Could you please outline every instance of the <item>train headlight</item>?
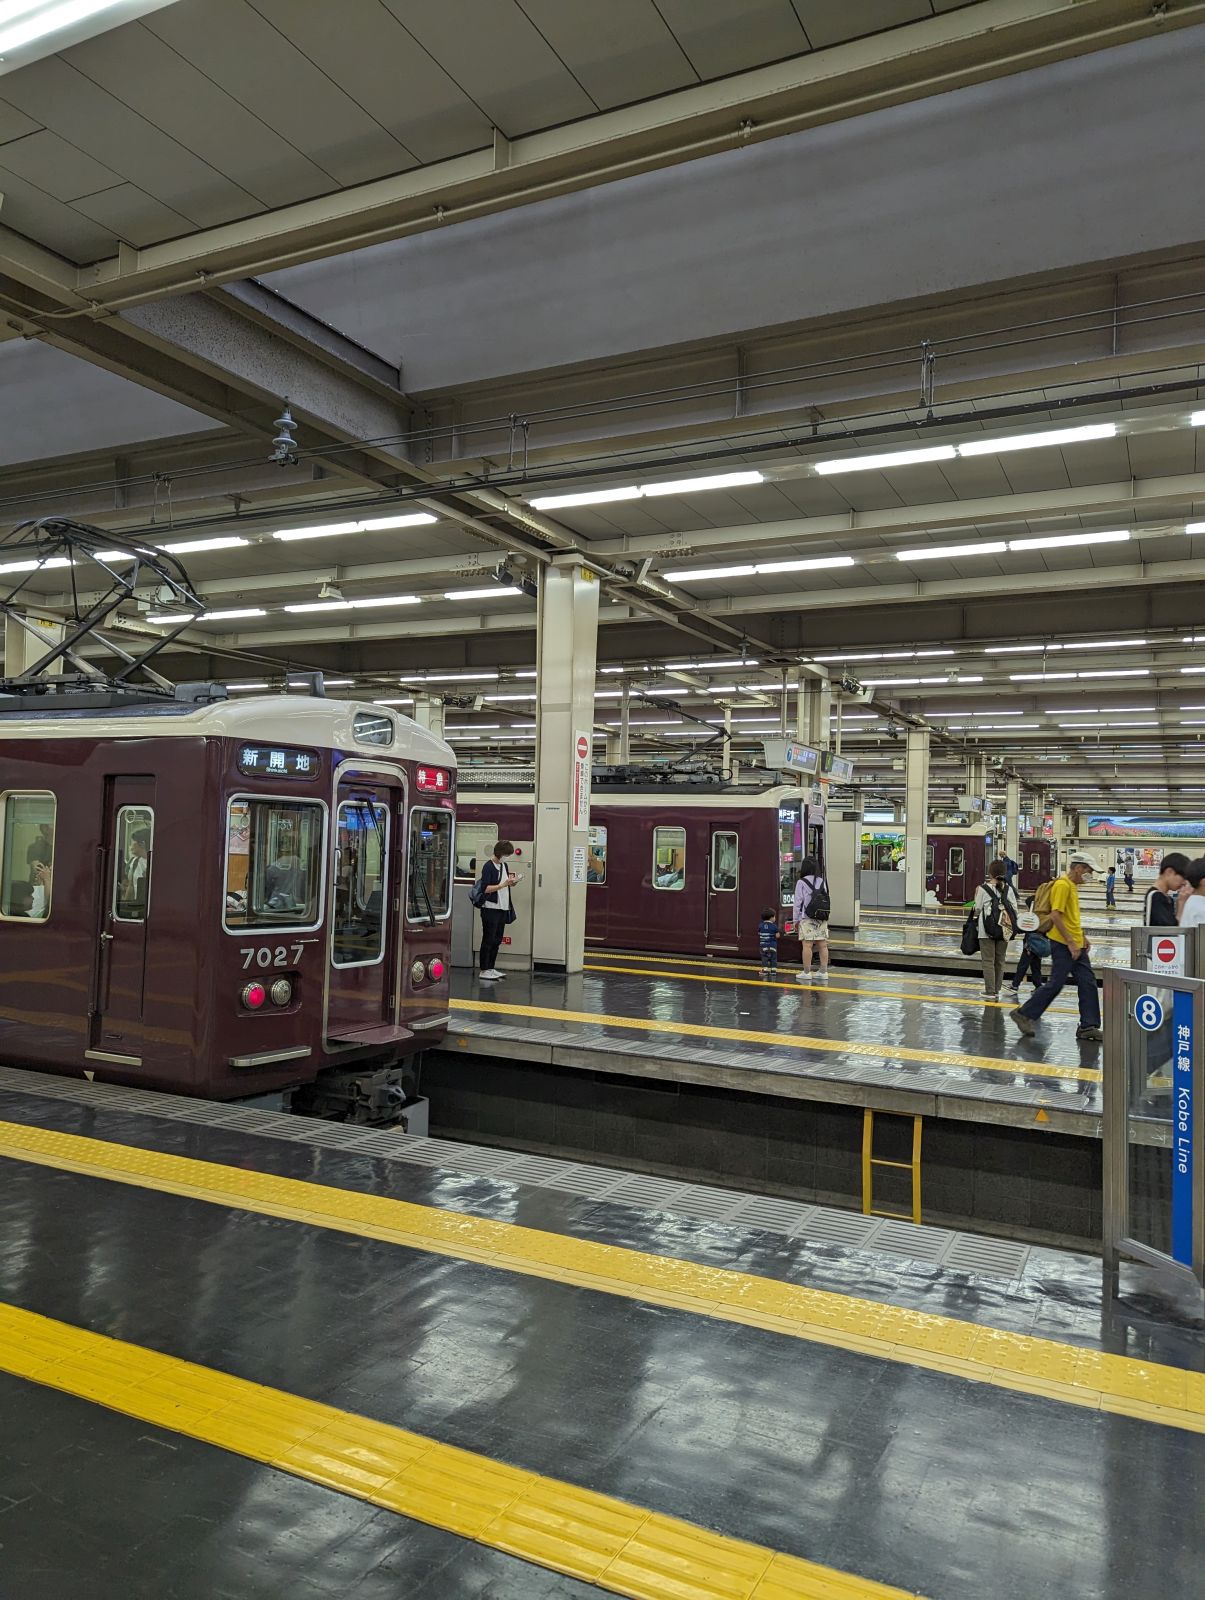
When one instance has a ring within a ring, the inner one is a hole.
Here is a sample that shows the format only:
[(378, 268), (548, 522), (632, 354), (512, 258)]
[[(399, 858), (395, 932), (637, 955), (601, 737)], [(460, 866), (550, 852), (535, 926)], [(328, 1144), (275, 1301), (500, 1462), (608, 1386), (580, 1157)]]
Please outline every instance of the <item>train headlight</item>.
[(441, 958), (436, 957), (427, 962), (426, 969), (426, 974), (431, 981), (440, 981), (445, 975), (445, 964)]
[(269, 992), (270, 999), (275, 1006), (282, 1007), (288, 1005), (292, 998), (293, 992), (292, 983), (287, 979), (281, 978), (274, 981), (271, 986)]
[(250, 1010), (257, 1010), (263, 1007), (268, 997), (267, 991), (261, 982), (250, 982), (243, 988), (241, 997), (243, 1005)]
[(423, 960), (421, 958), (413, 960), (410, 972), (411, 979), (414, 984), (418, 984), (422, 982), (426, 976), (426, 966)]

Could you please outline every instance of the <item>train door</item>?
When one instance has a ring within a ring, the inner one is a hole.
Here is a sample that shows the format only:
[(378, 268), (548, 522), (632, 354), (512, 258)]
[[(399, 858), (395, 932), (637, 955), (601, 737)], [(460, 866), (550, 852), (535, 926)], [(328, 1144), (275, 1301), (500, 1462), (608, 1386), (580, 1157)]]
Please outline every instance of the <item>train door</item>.
[(353, 1042), (361, 1034), (395, 1023), (395, 973), (398, 918), (401, 787), (382, 780), (346, 778), (339, 782), (336, 799), (331, 866), (331, 935), (326, 1028), (327, 1039)]
[(966, 863), (966, 843), (948, 844), (946, 848), (946, 885), (945, 902), (955, 904), (964, 902), (968, 896), (967, 884), (968, 878)]
[(100, 911), (94, 979), (94, 1004), (88, 1057), (140, 1066), (147, 981), (148, 932), (154, 865), (154, 779), (141, 776), (116, 776), (106, 779), (103, 842), (99, 854)]
[(740, 941), (740, 839), (736, 830), (712, 829), (710, 837), (706, 933), (708, 950), (736, 951)]

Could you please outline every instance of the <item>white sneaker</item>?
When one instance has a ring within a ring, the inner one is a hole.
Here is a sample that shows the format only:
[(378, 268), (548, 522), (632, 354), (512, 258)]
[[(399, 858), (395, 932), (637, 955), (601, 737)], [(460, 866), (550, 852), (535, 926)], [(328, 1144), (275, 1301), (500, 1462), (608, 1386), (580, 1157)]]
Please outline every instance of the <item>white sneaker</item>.
[(483, 970), (478, 973), (478, 977), (480, 981), (492, 981), (501, 977), (501, 973), (492, 969), (490, 970)]
[(797, 975), (797, 979), (802, 983), (807, 983), (812, 981), (812, 975), (810, 972), (800, 971)]
[(827, 981), (829, 977), (829, 973), (828, 969), (823, 969), (816, 974), (817, 981)]

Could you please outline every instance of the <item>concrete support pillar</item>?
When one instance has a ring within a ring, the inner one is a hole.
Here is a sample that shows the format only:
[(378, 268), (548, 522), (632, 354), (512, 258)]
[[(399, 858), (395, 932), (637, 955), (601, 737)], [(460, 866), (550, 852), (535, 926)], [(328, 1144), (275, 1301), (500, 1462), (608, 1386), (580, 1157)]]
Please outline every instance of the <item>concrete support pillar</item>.
[(841, 693), (837, 691), (833, 698), (833, 703), (835, 715), (832, 725), (833, 731), (833, 740), (832, 747), (835, 754), (842, 754), (842, 723), (843, 701)]
[(620, 764), (628, 764), (631, 758), (630, 747), (630, 686), (626, 679), (622, 686), (622, 695), (620, 705), (619, 752), (618, 759)]
[(1020, 829), (1021, 785), (1018, 779), (1008, 779), (1006, 787), (1005, 818), (1005, 851), (1012, 860), (1020, 863)]
[(614, 766), (621, 762), (620, 748), (621, 740), (619, 732), (608, 732), (605, 744), (605, 760), (607, 765)]
[(967, 788), (966, 792), (973, 798), (986, 799), (988, 782), (987, 775), (988, 764), (986, 756), (971, 756), (968, 761)]
[(818, 678), (801, 672), (798, 680), (796, 725), (798, 740), (812, 748), (827, 751), (830, 746), (830, 722), (832, 699), (831, 684), (827, 678)]
[(586, 904), (586, 874), (599, 597), (599, 584), (592, 573), (576, 564), (546, 566), (541, 576), (537, 628), (537, 690), (535, 864), (532, 948), (532, 964), (570, 973), (582, 971)]
[(1053, 869), (1056, 874), (1060, 872), (1066, 857), (1065, 831), (1066, 825), (1064, 810), (1061, 805), (1054, 804), (1052, 810), (1054, 850)]
[[(5, 677), (15, 677), (29, 670), (64, 638), (65, 629), (62, 623), (25, 615), (22, 621), (12, 617), (5, 617), (3, 638), (4, 672)], [(48, 669), (49, 675), (58, 676), (62, 669), (61, 659)]]
[(907, 735), (905, 781), (905, 905), (910, 908), (923, 908), (925, 899), (926, 856), (930, 744), (929, 729), (910, 729)]
[(445, 707), (443, 700), (437, 696), (416, 693), (411, 715), (416, 723), (440, 738), (444, 738)]
[(721, 747), (721, 769), (724, 774), (730, 773), (732, 763), (731, 750), (732, 728), (732, 710), (730, 705), (725, 705), (723, 709), (723, 735)]
[(780, 699), (780, 724), (779, 733), (781, 738), (788, 738), (790, 731), (789, 704), (790, 683), (788, 670), (784, 668), (781, 672)]

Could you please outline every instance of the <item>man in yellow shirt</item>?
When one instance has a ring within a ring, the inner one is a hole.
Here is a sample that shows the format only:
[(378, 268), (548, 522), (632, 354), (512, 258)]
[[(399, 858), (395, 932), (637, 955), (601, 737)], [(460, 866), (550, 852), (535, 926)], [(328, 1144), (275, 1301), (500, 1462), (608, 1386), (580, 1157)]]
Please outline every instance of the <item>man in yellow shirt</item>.
[(1056, 879), (1051, 889), (1050, 907), (1053, 924), (1049, 931), (1053, 969), (1049, 980), (1035, 991), (1024, 1005), (1013, 1009), (1010, 1016), (1020, 1031), (1027, 1036), (1036, 1033), (1036, 1023), (1067, 983), (1073, 981), (1077, 989), (1080, 1017), (1077, 1039), (1095, 1041), (1103, 1039), (1096, 977), (1089, 959), (1090, 942), (1084, 934), (1077, 889), (1096, 869), (1091, 856), (1073, 852), (1064, 875)]

